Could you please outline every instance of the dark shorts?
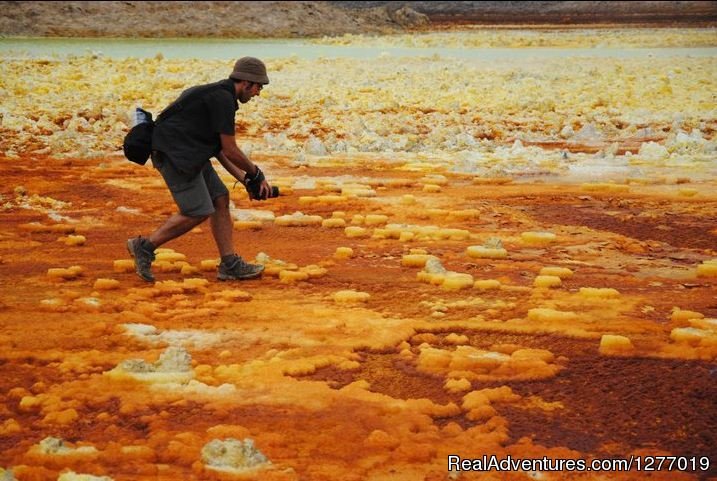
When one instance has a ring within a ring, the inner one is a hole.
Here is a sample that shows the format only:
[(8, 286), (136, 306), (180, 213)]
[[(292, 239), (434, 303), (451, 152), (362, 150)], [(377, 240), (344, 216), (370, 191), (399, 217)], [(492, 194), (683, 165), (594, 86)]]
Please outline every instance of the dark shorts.
[(165, 155), (160, 152), (154, 152), (152, 156), (153, 165), (159, 171), (168, 187), (175, 202), (179, 208), (181, 214), (191, 217), (199, 217), (211, 215), (215, 212), (214, 201), (219, 197), (229, 195), (229, 191), (221, 180), (209, 161), (199, 173), (192, 176), (177, 171)]

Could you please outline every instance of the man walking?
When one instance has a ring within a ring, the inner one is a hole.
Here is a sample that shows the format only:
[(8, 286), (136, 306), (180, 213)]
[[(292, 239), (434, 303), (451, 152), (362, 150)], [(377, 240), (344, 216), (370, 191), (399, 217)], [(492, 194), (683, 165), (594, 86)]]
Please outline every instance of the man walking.
[(127, 247), (134, 260), (137, 274), (145, 281), (154, 282), (151, 266), (156, 248), (184, 234), (209, 218), (212, 232), (221, 258), (217, 277), (221, 280), (251, 279), (261, 276), (264, 267), (246, 262), (233, 251), (233, 226), (229, 209), (229, 192), (212, 166), (210, 159), (215, 156), (224, 168), (246, 187), (252, 199), (262, 200), (268, 198), (272, 191), (262, 172), (237, 146), (235, 136), (235, 114), (239, 107), (238, 102), (245, 103), (257, 96), (269, 81), (264, 63), (254, 57), (243, 57), (237, 61), (229, 78), (215, 83), (197, 86), (184, 91), (158, 118), (152, 137), (152, 162), (165, 181), (180, 212), (169, 217), (165, 223), (147, 237), (141, 236), (127, 240)]

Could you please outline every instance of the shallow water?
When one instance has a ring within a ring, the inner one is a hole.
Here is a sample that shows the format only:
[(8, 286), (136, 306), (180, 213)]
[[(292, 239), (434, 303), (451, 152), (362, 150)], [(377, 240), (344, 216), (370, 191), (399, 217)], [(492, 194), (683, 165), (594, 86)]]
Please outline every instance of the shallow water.
[(521, 59), (578, 57), (619, 58), (661, 58), (677, 56), (717, 57), (717, 48), (466, 48), (390, 48), (316, 45), (297, 39), (260, 40), (242, 39), (237, 40), (215, 39), (97, 39), (84, 38), (74, 39), (61, 38), (57, 39), (40, 38), (11, 39), (0, 39), (0, 54), (4, 56), (28, 56), (37, 57), (99, 54), (114, 58), (134, 57), (149, 58), (161, 53), (166, 58), (185, 58), (222, 59), (251, 55), (263, 58), (277, 58), (295, 56), (303, 59), (332, 58), (351, 58), (366, 59), (388, 54), (397, 57), (423, 57), (436, 55), (464, 59)]

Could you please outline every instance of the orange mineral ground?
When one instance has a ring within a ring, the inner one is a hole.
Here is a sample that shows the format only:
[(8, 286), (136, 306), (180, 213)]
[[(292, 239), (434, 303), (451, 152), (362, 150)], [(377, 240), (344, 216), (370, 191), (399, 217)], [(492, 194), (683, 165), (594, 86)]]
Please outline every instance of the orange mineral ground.
[[(175, 207), (156, 170), (129, 163), (116, 153), (128, 124), (123, 114), (138, 96), (155, 112), (193, 82), (221, 76), (231, 62), (116, 59), (88, 55), (66, 59), (4, 58), (0, 212), (0, 477), (3, 481), (270, 480), (717, 480), (717, 179), (715, 175), (715, 58), (573, 59), (573, 71), (560, 74), (559, 61), (465, 66), (455, 79), (446, 68), (452, 61), (437, 56), (415, 59), (335, 60), (343, 80), (333, 85), (328, 60), (269, 60), (271, 86), (237, 114), (237, 138), (283, 195), (265, 202), (249, 201), (241, 185), (231, 191), (237, 252), (266, 266), (263, 279), (232, 283), (216, 281), (216, 253), (208, 223), (161, 248), (154, 265), (156, 284), (140, 281), (124, 246), (127, 238), (151, 232)], [(571, 472), (528, 469), (509, 472), (448, 471), (450, 454), (466, 459), (629, 459), (675, 455), (691, 469)], [(142, 68), (157, 74), (143, 86), (136, 74)]]

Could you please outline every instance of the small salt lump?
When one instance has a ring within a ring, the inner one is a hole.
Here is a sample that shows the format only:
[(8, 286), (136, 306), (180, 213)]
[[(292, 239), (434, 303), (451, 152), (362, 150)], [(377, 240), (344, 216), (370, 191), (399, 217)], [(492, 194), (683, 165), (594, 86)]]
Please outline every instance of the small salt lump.
[(220, 471), (231, 472), (238, 472), (256, 469), (272, 463), (261, 452), (257, 450), (252, 439), (247, 438), (241, 441), (233, 438), (229, 438), (225, 440), (215, 439), (206, 444), (201, 450), (202, 460), (208, 468)]

